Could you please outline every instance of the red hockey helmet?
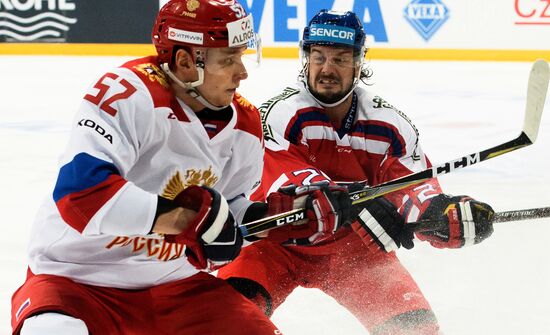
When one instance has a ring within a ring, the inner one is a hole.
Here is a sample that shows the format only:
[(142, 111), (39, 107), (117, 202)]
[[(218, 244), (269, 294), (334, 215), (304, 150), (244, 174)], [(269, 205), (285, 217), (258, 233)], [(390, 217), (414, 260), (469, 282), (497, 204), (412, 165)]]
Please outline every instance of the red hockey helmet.
[(174, 46), (180, 46), (210, 48), (229, 47), (249, 44), (257, 39), (253, 25), (252, 16), (248, 15), (240, 3), (235, 0), (209, 0), (205, 1), (193, 0), (171, 0), (162, 7), (157, 16), (152, 33), (152, 41), (156, 48), (161, 63), (171, 63)]

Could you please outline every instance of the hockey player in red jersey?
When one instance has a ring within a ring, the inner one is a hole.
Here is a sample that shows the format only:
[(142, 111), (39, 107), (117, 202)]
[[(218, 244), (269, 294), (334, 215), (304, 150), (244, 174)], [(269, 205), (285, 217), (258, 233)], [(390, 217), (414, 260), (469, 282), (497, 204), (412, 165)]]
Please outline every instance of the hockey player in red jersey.
[[(456, 248), (480, 242), (492, 233), (491, 217), (493, 212), (490, 206), (466, 196), (444, 195), (435, 179), (365, 203), (356, 221), (340, 229), (328, 239), (318, 242), (305, 238), (293, 238), (291, 225), (286, 239), (281, 230), (275, 232), (267, 239), (247, 247), (235, 261), (219, 271), (218, 276), (226, 279), (238, 290), (261, 306), (269, 316), (297, 286), (321, 289), (354, 314), (371, 333), (376, 335), (439, 334), (437, 318), (416, 283), (397, 258), (394, 251), (400, 246), (413, 247), (413, 234), (404, 223), (424, 219), (441, 219), (448, 224), (439, 230), (415, 235), (439, 248)], [(383, 99), (358, 85), (359, 81), (368, 79), (372, 73), (362, 66), (365, 54), (365, 34), (361, 22), (354, 13), (321, 10), (304, 30), (301, 48), (303, 68), (297, 84), (286, 88), (281, 94), (261, 105), (265, 136), (324, 172), (334, 181), (346, 184), (376, 185), (430, 167), (430, 163), (421, 148), (417, 130), (406, 116)], [(262, 183), (266, 194), (282, 185), (279, 171), (264, 171)], [(308, 172), (299, 174), (292, 182), (308, 184)], [(288, 173), (282, 180), (289, 180)]]
[[(29, 266), (27, 280), (14, 294), (12, 300), (12, 326), (14, 334), (242, 334), (243, 326), (248, 334), (281, 334), (268, 318), (253, 304), (224, 281), (206, 273), (232, 261), (239, 253), (244, 239), (236, 225), (263, 217), (269, 204), (251, 202), (244, 196), (259, 185), (263, 167), (263, 139), (259, 112), (236, 92), (240, 82), (248, 77), (242, 59), (248, 46), (257, 46), (252, 19), (238, 2), (233, 0), (184, 1), (171, 0), (161, 9), (154, 24), (152, 36), (158, 55), (130, 61), (102, 76), (86, 93), (74, 120), (69, 144), (61, 159), (58, 177), (52, 196), (45, 200), (37, 216), (29, 245)], [(288, 198), (308, 208), (310, 236), (324, 236), (336, 230), (347, 217), (349, 199), (345, 188), (310, 187)]]

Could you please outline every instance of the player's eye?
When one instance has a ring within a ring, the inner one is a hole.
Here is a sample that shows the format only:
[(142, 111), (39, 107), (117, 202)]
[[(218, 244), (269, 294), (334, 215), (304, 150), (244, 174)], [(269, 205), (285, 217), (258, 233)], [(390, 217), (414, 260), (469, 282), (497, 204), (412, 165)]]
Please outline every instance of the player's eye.
[(224, 58), (223, 64), (227, 66), (233, 65), (235, 62), (233, 58), (234, 57), (229, 57), (225, 59)]
[(315, 55), (310, 57), (311, 62), (317, 65), (321, 65), (325, 63), (326, 59), (324, 56), (319, 55)]

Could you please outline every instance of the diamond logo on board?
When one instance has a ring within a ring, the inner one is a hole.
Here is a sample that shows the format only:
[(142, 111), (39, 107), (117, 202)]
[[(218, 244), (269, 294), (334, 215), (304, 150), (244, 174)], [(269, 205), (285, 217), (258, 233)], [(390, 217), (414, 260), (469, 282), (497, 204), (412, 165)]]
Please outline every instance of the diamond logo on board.
[(423, 38), (427, 42), (446, 21), (449, 17), (449, 10), (441, 0), (412, 0), (403, 10), (405, 19), (412, 25)]

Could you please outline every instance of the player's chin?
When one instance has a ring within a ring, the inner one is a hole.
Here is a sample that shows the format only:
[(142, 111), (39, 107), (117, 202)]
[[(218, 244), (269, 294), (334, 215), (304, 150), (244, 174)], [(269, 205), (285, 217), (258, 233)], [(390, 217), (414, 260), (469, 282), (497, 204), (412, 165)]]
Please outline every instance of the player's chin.
[(215, 101), (213, 101), (215, 105), (220, 106), (225, 106), (229, 105), (232, 101), (235, 95), (235, 90), (226, 90), (223, 95), (220, 95), (216, 97)]
[(322, 101), (329, 103), (335, 102), (339, 100), (342, 96), (342, 92), (340, 89), (336, 90), (330, 89), (325, 89), (319, 88), (314, 91), (315, 95)]
[(326, 82), (328, 83), (322, 82), (317, 82), (316, 84), (316, 88), (319, 90), (329, 91), (333, 91), (335, 92), (341, 90), (342, 88), (341, 84), (337, 82)]
[(226, 96), (227, 96), (231, 99), (233, 98), (235, 94), (237, 89), (235, 88), (233, 89), (229, 89), (225, 90)]
[(315, 89), (319, 94), (328, 95), (337, 95), (341, 93), (342, 91), (342, 86), (339, 84), (334, 83), (330, 83), (330, 84), (326, 83), (320, 84), (322, 83), (318, 83), (315, 85)]

